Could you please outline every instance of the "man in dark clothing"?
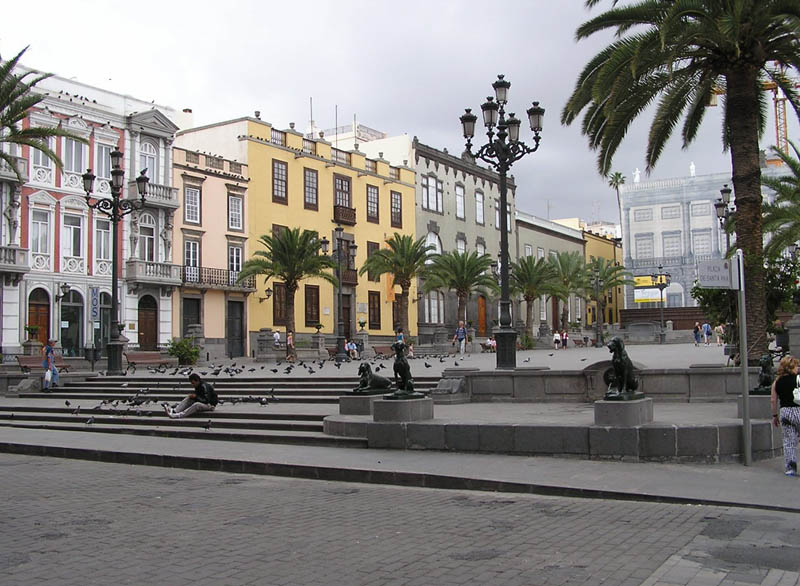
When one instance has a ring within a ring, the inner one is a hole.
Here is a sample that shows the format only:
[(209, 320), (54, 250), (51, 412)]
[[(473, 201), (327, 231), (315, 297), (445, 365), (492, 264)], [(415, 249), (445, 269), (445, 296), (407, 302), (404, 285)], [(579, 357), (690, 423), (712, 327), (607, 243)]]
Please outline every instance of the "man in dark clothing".
[(193, 392), (187, 395), (185, 399), (172, 410), (165, 402), (163, 405), (165, 411), (170, 418), (181, 418), (186, 417), (198, 412), (213, 411), (218, 402), (217, 396), (213, 388), (209, 383), (203, 382), (198, 374), (194, 373), (189, 375), (189, 381), (194, 388)]

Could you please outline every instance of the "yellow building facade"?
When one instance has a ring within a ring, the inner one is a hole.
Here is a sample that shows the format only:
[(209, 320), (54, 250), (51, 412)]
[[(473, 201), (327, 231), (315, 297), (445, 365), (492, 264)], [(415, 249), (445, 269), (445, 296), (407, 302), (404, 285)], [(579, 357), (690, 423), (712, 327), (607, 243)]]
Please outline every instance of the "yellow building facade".
[[(587, 263), (593, 258), (600, 258), (608, 260), (614, 263), (622, 263), (622, 244), (617, 240), (588, 231), (583, 230), (582, 234), (585, 242), (585, 259)], [(619, 323), (620, 317), (620, 311), (624, 302), (623, 287), (617, 287), (608, 291), (603, 319), (603, 323)], [(595, 323), (597, 309), (595, 301), (587, 299), (586, 308), (586, 324), (591, 325)]]
[[(346, 260), (342, 267), (342, 313), (346, 337), (359, 331), (361, 321), (371, 336), (391, 336), (396, 322), (395, 295), (400, 291), (386, 274), (375, 280), (356, 274), (368, 255), (385, 246), (385, 240), (396, 233), (414, 236), (414, 170), (404, 166), (392, 166), (384, 159), (369, 159), (358, 150), (342, 151), (322, 139), (308, 139), (292, 128), (282, 131), (255, 117), (247, 117), (180, 132), (176, 143), (186, 148), (204, 148), (247, 164), (249, 171), (245, 216), (249, 255), (265, 248), (259, 242), (260, 236), (285, 228), (300, 228), (313, 231), (330, 241), (332, 250), (336, 249), (338, 236)], [(325, 337), (335, 337), (338, 317), (337, 289), (322, 279), (309, 279), (301, 283), (295, 297), (295, 326), (299, 340), (316, 332), (318, 323)], [(247, 300), (247, 327), (252, 339), (262, 329), (278, 330), (284, 340), (287, 319), (283, 283), (275, 279), (265, 283), (263, 277), (256, 277), (256, 292)], [(409, 298), (416, 299), (416, 289), (412, 287)]]

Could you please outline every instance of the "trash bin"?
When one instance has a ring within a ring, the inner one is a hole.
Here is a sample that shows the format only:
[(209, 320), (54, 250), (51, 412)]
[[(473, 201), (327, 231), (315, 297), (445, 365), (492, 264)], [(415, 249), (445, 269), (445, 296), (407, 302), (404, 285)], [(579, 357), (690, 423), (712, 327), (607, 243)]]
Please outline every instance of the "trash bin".
[(87, 346), (84, 348), (85, 356), (86, 360), (90, 362), (90, 368), (93, 372), (95, 369), (95, 363), (99, 360), (100, 354), (100, 349), (96, 346)]

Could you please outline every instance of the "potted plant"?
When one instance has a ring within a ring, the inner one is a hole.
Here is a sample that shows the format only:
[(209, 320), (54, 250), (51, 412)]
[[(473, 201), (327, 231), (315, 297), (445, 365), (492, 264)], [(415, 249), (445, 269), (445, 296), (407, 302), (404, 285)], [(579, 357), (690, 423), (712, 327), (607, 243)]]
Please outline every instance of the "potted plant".
[(319, 335), (320, 331), (323, 327), (324, 326), (320, 323), (318, 323), (314, 325), (316, 332), (317, 335)]
[(360, 331), (364, 331), (365, 326), (367, 322), (366, 321), (366, 320), (362, 318), (360, 319), (359, 319), (358, 323), (360, 327)]
[(173, 338), (168, 344), (167, 351), (170, 355), (176, 357), (180, 365), (192, 365), (196, 363), (200, 354), (200, 348), (194, 344), (194, 338)]
[(23, 328), (28, 335), (28, 339), (33, 339), (37, 338), (39, 329), (39, 326), (35, 325), (27, 325)]

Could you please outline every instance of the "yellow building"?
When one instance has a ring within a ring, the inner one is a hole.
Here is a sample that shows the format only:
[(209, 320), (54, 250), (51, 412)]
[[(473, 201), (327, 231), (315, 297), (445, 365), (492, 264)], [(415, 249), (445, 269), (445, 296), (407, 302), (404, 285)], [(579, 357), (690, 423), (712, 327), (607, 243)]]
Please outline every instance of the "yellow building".
[(204, 338), (203, 349), (211, 360), (248, 355), (247, 322), (247, 296), (255, 291), (255, 279), (250, 279), (238, 284), (237, 277), (243, 263), (250, 251), (247, 220), (248, 172), (246, 164), (200, 152), (173, 148), (173, 184), (180, 189), (179, 207), (176, 211), (173, 241), (175, 264), (181, 265), (181, 286), (178, 294), (172, 294), (172, 333), (177, 337), (198, 336)]
[[(208, 150), (216, 155), (247, 163), (249, 171), (245, 214), (250, 255), (263, 247), (258, 241), (260, 236), (284, 228), (298, 227), (316, 232), (336, 246), (336, 227), (340, 225), (343, 251), (355, 251), (355, 259), (342, 268), (342, 312), (346, 336), (355, 334), (361, 321), (371, 336), (391, 336), (397, 317), (393, 315), (395, 288), (387, 274), (375, 280), (357, 274), (365, 259), (395, 232), (414, 236), (414, 171), (406, 166), (395, 167), (382, 159), (368, 159), (362, 152), (338, 150), (323, 139), (308, 139), (292, 127), (282, 132), (257, 117), (246, 117), (179, 132), (176, 143), (185, 149)], [(316, 332), (316, 325), (321, 323), (324, 336), (334, 336), (338, 313), (335, 287), (320, 279), (310, 279), (300, 284), (295, 300), (295, 323), (298, 341)], [(281, 282), (271, 279), (269, 283), (258, 277), (256, 294), (249, 297), (246, 320), (253, 348), (254, 337), (261, 328), (278, 329), (284, 337), (286, 321), (285, 290)], [(416, 290), (412, 289), (409, 298), (416, 299)]]
[[(593, 258), (603, 258), (615, 263), (622, 263), (622, 245), (618, 240), (588, 231), (583, 229), (582, 233), (585, 243), (585, 258), (587, 263)], [(607, 292), (607, 297), (603, 319), (603, 323), (620, 323), (620, 311), (624, 302), (623, 287), (617, 287)], [(595, 323), (595, 317), (597, 310), (595, 301), (587, 300), (586, 309), (586, 324), (591, 325)]]

